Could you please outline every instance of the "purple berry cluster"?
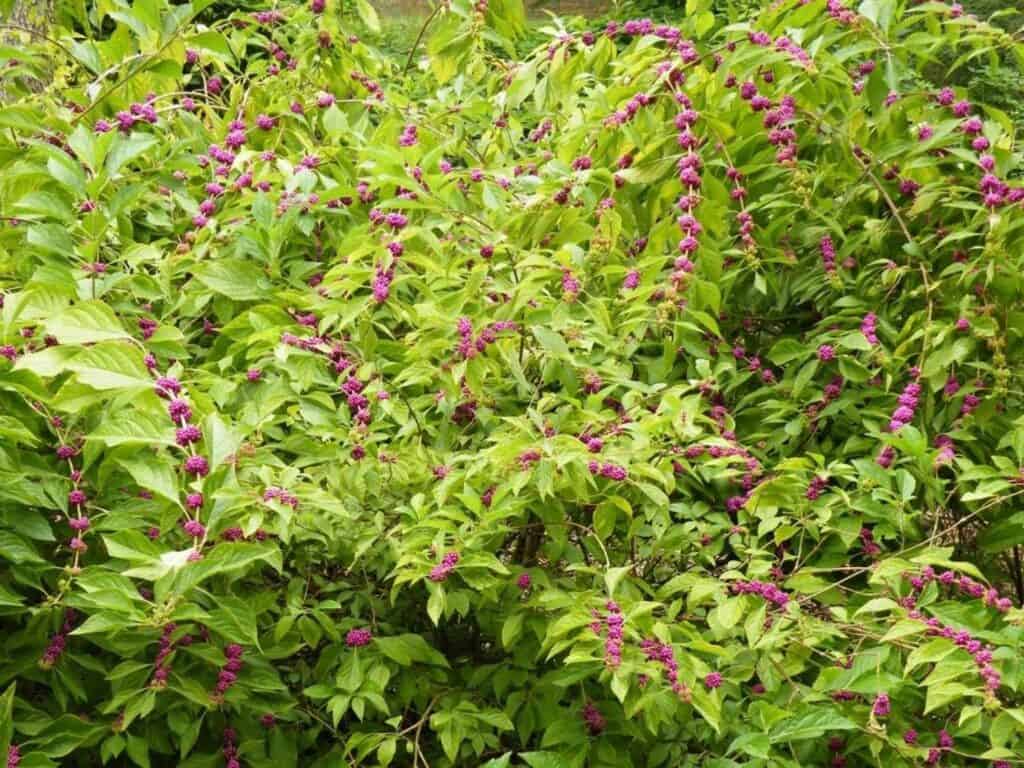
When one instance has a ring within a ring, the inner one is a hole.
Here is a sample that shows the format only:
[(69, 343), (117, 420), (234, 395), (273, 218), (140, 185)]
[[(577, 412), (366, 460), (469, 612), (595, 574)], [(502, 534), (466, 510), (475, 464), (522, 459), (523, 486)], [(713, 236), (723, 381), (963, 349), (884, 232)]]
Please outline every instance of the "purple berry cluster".
[(64, 617), (60, 630), (50, 638), (50, 641), (40, 661), (40, 666), (44, 669), (51, 669), (59, 660), (67, 647), (67, 637), (74, 628), (78, 617), (77, 612), (73, 609), (67, 609), (64, 613)]
[(163, 629), (159, 641), (158, 650), (155, 658), (153, 675), (149, 685), (154, 688), (162, 688), (166, 687), (170, 671), (170, 657), (177, 645), (186, 647), (192, 644), (192, 636), (185, 634), (175, 642), (172, 637), (177, 628), (174, 623), (168, 623)]
[(440, 563), (432, 568), (429, 574), (429, 579), (434, 582), (438, 583), (446, 580), (459, 561), (460, 557), (458, 552), (453, 550), (446, 553), (443, 557)]
[[(57, 446), (55, 451), (58, 458), (67, 462), (72, 488), (68, 495), (69, 512), (67, 516), (68, 524), (73, 534), (67, 545), (73, 553), (72, 571), (76, 571), (79, 566), (80, 556), (88, 550), (88, 546), (85, 540), (85, 536), (91, 525), (91, 520), (87, 514), (86, 505), (88, 501), (88, 495), (82, 488), (83, 474), (74, 465), (73, 458), (78, 455), (78, 448), (63, 441)], [(59, 432), (60, 426), (56, 421), (50, 421)]]
[(617, 482), (625, 481), (628, 477), (628, 472), (623, 466), (608, 462), (589, 461), (588, 464), (588, 470), (591, 475), (604, 477)]
[(225, 768), (241, 768), (241, 764), (238, 758), (238, 737), (236, 732), (231, 728), (225, 728), (223, 732), (222, 753), (225, 759)]
[(982, 600), (986, 606), (997, 609), (1000, 613), (1007, 613), (1013, 606), (1013, 601), (1009, 598), (1000, 596), (999, 591), (992, 587), (987, 587), (968, 576), (958, 574), (949, 570), (938, 573), (930, 566), (926, 566), (919, 574), (904, 574), (904, 578), (910, 583), (914, 596), (918, 595), (929, 584), (933, 582), (944, 588), (957, 591), (962, 595), (975, 599)]
[(227, 691), (237, 683), (238, 674), (243, 667), (244, 648), (235, 642), (226, 646), (224, 650), (226, 661), (219, 671), (218, 678), (212, 697), (215, 701), (222, 702)]
[(691, 100), (685, 94), (677, 93), (676, 99), (681, 108), (673, 121), (677, 130), (677, 144), (686, 151), (677, 162), (678, 179), (685, 189), (675, 206), (682, 212), (677, 221), (682, 236), (678, 244), (679, 255), (675, 261), (671, 280), (677, 291), (684, 286), (696, 266), (692, 260), (700, 246), (698, 236), (704, 229), (693, 213), (700, 202), (701, 174), (703, 162), (697, 149), (700, 145), (700, 140), (693, 130), (701, 115), (693, 108)]
[(933, 617), (926, 618), (922, 612), (915, 609), (907, 613), (910, 618), (924, 622), (927, 626), (927, 633), (932, 636), (944, 637), (966, 651), (973, 659), (987, 690), (994, 694), (998, 691), (1002, 684), (1001, 674), (991, 663), (993, 659), (993, 649), (986, 646), (969, 632), (965, 630), (959, 630)]
[(828, 478), (824, 478), (819, 476), (814, 476), (805, 492), (805, 497), (809, 500), (815, 500), (819, 498), (827, 486), (829, 482)]
[(897, 432), (905, 425), (913, 420), (918, 405), (921, 392), (921, 385), (915, 382), (911, 382), (905, 386), (898, 400), (898, 406), (891, 416), (888, 429), (892, 432)]
[(607, 725), (606, 720), (600, 711), (593, 703), (588, 701), (584, 706), (582, 713), (583, 720), (591, 735), (598, 736), (606, 729)]
[(417, 126), (411, 123), (405, 125), (399, 139), (399, 146), (404, 147), (411, 147), (416, 145), (419, 142)]
[(874, 717), (883, 718), (888, 716), (891, 712), (891, 705), (889, 696), (885, 693), (881, 693), (876, 696), (872, 706), (872, 713)]
[(490, 323), (475, 336), (472, 322), (468, 317), (462, 316), (457, 320), (457, 331), (460, 339), (457, 349), (458, 356), (465, 360), (473, 358), (478, 354), (485, 352), (488, 346), (498, 341), (498, 334), (507, 331), (517, 331), (519, 327), (517, 323), (510, 321), (498, 321)]
[(871, 346), (875, 346), (879, 344), (879, 340), (877, 336), (877, 315), (873, 312), (869, 312), (863, 317), (860, 329), (862, 334)]
[(604, 618), (604, 624), (607, 628), (605, 644), (605, 662), (607, 666), (615, 668), (621, 665), (624, 619), (620, 606), (615, 601), (609, 600), (605, 606), (607, 613)]
[(568, 269), (563, 269), (561, 284), (562, 286), (562, 299), (567, 303), (571, 303), (575, 302), (581, 289), (581, 285), (574, 275), (572, 271)]
[(679, 681), (679, 667), (673, 647), (667, 643), (662, 643), (654, 639), (644, 639), (640, 645), (647, 659), (659, 663), (663, 668), (667, 679), (673, 693), (685, 698), (689, 693), (685, 685)]
[(826, 273), (832, 276), (836, 271), (836, 253), (834, 244), (832, 238), (827, 235), (821, 238), (819, 245), (821, 256), (822, 264)]
[(759, 596), (779, 609), (784, 609), (790, 601), (790, 597), (787, 593), (771, 583), (754, 580), (748, 581), (738, 581), (730, 584), (730, 590), (735, 594), (751, 594)]
[(367, 645), (371, 642), (373, 636), (371, 630), (366, 628), (357, 628), (349, 631), (346, 635), (345, 641), (347, 646), (352, 648), (363, 647)]
[(294, 509), (298, 508), (299, 501), (298, 497), (285, 489), (274, 486), (270, 486), (264, 490), (263, 499), (265, 502), (274, 501)]

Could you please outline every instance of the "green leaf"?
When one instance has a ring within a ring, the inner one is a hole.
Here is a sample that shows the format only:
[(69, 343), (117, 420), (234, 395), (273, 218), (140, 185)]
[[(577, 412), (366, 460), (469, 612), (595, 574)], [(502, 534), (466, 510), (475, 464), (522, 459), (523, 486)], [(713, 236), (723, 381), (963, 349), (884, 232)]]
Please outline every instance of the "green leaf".
[(166, 419), (157, 419), (141, 412), (136, 412), (131, 414), (113, 413), (90, 432), (87, 439), (112, 447), (124, 445), (147, 446), (163, 445), (168, 446), (175, 445), (174, 432)]
[(784, 338), (777, 342), (771, 349), (768, 354), (769, 360), (777, 365), (783, 365), (797, 358), (802, 357), (808, 354), (808, 350), (804, 345), (793, 339), (788, 339)]
[(13, 709), (15, 690), (15, 684), (11, 683), (0, 697), (0, 755), (7, 755), (8, 751), (13, 735)]
[(721, 734), (721, 701), (716, 692), (709, 692), (701, 688), (695, 688), (691, 693), (691, 699), (694, 708), (701, 716), (714, 730), (716, 734)]
[(569, 348), (560, 334), (542, 327), (534, 327), (532, 331), (537, 340), (545, 350), (557, 356), (569, 356), (570, 352)]
[(512, 649), (522, 633), (522, 628), (525, 616), (524, 612), (515, 612), (506, 619), (502, 628), (502, 633), (501, 638), (503, 647), (507, 649)]
[(123, 389), (148, 390), (153, 388), (153, 380), (143, 362), (143, 354), (138, 348), (124, 344), (104, 343), (85, 350), (68, 361), (64, 367), (76, 374), (78, 381), (98, 390)]
[(928, 687), (924, 712), (925, 715), (962, 699), (981, 695), (978, 691), (963, 684), (955, 682), (947, 682), (942, 684)]
[(109, 306), (99, 301), (89, 300), (71, 307), (45, 322), (45, 332), (56, 337), (60, 343), (80, 345), (113, 340), (130, 338)]
[(260, 543), (240, 542), (217, 546), (205, 554), (203, 559), (191, 565), (177, 574), (173, 585), (176, 592), (184, 595), (190, 590), (213, 576), (223, 574), (230, 575), (243, 574), (257, 563), (264, 563), (279, 572), (283, 569), (280, 549), (273, 543), (269, 541)]
[(119, 458), (118, 463), (131, 474), (137, 485), (141, 488), (152, 492), (180, 507), (181, 499), (177, 476), (173, 469), (160, 457), (133, 457)]
[(904, 674), (906, 676), (919, 665), (939, 661), (955, 651), (957, 647), (950, 641), (943, 638), (936, 638), (913, 650), (908, 657)]
[(480, 768), (509, 768), (512, 753), (506, 753), (500, 757), (490, 760), (483, 764)]
[(922, 622), (914, 620), (900, 620), (891, 627), (881, 639), (882, 642), (888, 642), (912, 635), (923, 633), (927, 628)]
[(845, 730), (855, 730), (858, 725), (831, 708), (823, 707), (809, 710), (790, 718), (784, 720), (772, 729), (770, 736), (773, 744), (819, 738), (829, 732)]
[(254, 301), (263, 298), (265, 294), (265, 280), (263, 272), (251, 263), (231, 258), (225, 258), (214, 261), (205, 262), (197, 267), (194, 273), (197, 280), (211, 290), (237, 301)]
[(256, 616), (248, 602), (242, 598), (221, 595), (218, 599), (218, 607), (210, 612), (208, 617), (205, 621), (206, 625), (219, 634), (228, 642), (235, 642), (259, 647), (257, 624)]
[(368, 0), (356, 0), (356, 6), (357, 12), (360, 18), (372, 32), (379, 34), (381, 30), (380, 22), (376, 11)]
[(106, 173), (112, 177), (116, 176), (122, 167), (144, 154), (152, 148), (158, 145), (159, 141), (156, 136), (146, 133), (133, 133), (127, 137), (119, 137), (113, 144), (106, 157)]
[(438, 652), (429, 646), (422, 636), (414, 634), (404, 634), (397, 636), (375, 638), (374, 645), (386, 656), (403, 666), (410, 666), (414, 661), (438, 666), (449, 667), (448, 661)]
[(0, 557), (16, 564), (27, 563), (42, 563), (47, 562), (26, 541), (12, 531), (0, 529)]
[(570, 768), (570, 765), (562, 756), (555, 752), (546, 751), (520, 752), (519, 757), (525, 761), (530, 768)]

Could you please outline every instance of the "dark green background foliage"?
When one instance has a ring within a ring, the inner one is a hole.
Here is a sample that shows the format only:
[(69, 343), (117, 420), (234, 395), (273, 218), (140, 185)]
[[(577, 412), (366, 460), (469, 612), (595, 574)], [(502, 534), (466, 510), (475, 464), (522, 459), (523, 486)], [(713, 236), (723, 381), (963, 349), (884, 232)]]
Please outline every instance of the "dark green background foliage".
[(76, 0), (33, 9), (7, 0), (0, 72), (0, 751), (10, 768), (122, 766), (203, 768), (470, 767), (1008, 766), (1023, 762), (1024, 227), (1019, 148), (1022, 41), (1019, 15), (973, 18), (946, 4), (886, 0), (634, 5), (549, 17), (512, 0), (376, 11), (369, 3)]

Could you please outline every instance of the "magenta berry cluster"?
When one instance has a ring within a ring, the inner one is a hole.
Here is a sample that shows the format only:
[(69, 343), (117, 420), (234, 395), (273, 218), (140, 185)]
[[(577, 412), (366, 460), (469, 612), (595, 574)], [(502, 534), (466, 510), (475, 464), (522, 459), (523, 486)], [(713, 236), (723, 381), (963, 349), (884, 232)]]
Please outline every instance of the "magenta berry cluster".
[(460, 557), (458, 551), (449, 551), (443, 557), (440, 563), (433, 567), (429, 574), (429, 579), (434, 582), (442, 582), (446, 580), (459, 561)]

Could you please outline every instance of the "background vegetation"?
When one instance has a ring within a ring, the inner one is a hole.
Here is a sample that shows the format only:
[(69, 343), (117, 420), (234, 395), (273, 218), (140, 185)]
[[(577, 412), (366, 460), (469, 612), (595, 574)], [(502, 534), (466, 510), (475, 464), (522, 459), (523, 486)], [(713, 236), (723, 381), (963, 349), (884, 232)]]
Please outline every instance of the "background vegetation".
[(0, 115), (0, 748), (9, 768), (58, 766), (466, 766), (552, 768), (583, 766), (1010, 766), (1024, 762), (1024, 564), (1024, 221), (1016, 82), (1024, 56), (1019, 17), (935, 2), (803, 0), (608, 7), (601, 17), (539, 18), (514, 0), (457, 0), (396, 26), (364, 0), (252, 3), (166, 0), (80, 0), (33, 6), (6, 1)]

